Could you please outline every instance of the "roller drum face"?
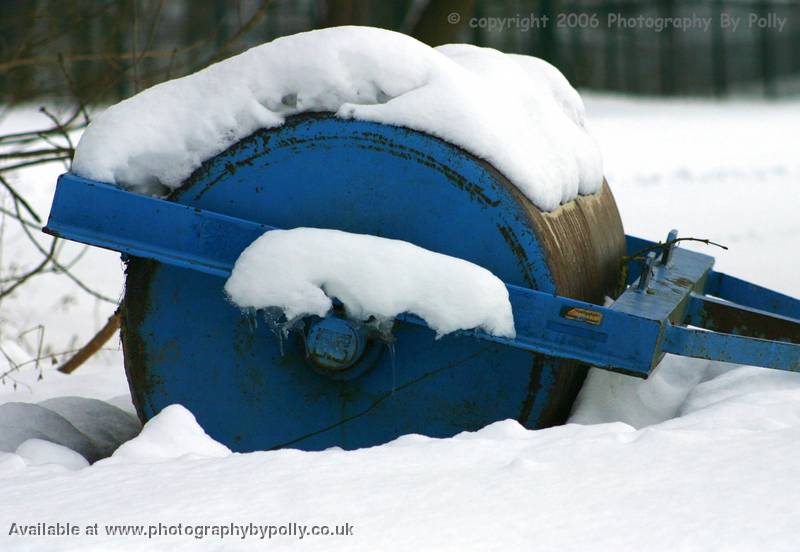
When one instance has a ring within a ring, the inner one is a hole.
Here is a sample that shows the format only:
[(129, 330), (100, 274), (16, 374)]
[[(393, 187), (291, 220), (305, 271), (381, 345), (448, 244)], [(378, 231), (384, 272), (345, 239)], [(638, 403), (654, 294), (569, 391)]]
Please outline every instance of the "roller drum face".
[[(392, 329), (393, 342), (358, 332), (346, 324), (322, 325), (316, 322), (277, 337), (261, 313), (243, 313), (224, 298), (222, 278), (135, 257), (128, 262), (122, 334), (127, 375), (140, 416), (145, 421), (170, 404), (179, 403), (189, 408), (212, 437), (238, 451), (290, 447), (313, 450), (336, 446), (349, 449), (379, 444), (410, 432), (443, 437), (480, 428), (494, 421), (511, 418), (532, 429), (564, 423), (588, 368), (575, 362), (555, 359), (460, 334), (436, 339), (431, 330), (398, 321)], [(397, 127), (316, 115), (295, 117), (279, 128), (257, 132), (209, 161), (169, 197), (170, 201), (281, 228), (308, 227), (328, 228), (398, 239), (484, 266), (507, 283), (601, 304), (614, 287), (626, 240), (609, 186), (590, 196), (582, 196), (550, 213), (541, 213), (506, 178), (487, 163), (435, 137)], [(329, 354), (332, 346), (347, 337), (346, 355)]]

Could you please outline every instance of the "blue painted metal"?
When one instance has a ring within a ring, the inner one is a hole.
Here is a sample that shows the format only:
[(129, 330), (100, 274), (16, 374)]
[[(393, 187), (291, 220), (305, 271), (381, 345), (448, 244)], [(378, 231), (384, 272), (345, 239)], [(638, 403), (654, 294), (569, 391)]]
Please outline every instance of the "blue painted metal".
[(307, 355), (317, 366), (326, 371), (335, 373), (345, 371), (356, 363), (364, 353), (367, 339), (363, 324), (336, 316), (327, 316), (318, 320), (312, 321), (304, 337)]
[(649, 287), (652, 276), (652, 271), (656, 258), (656, 253), (652, 251), (648, 253), (643, 266), (643, 270), (640, 276), (635, 290), (642, 293), (647, 291)]
[(238, 218), (143, 195), (127, 192), (115, 186), (86, 179), (68, 173), (60, 176), (47, 227), (43, 230), (49, 234), (143, 258), (153, 259), (176, 267), (190, 269), (216, 276), (227, 278), (242, 250), (273, 227)]
[(713, 271), (709, 276), (706, 293), (734, 303), (796, 319), (800, 319), (800, 302), (791, 297), (740, 279), (719, 272)]
[[(677, 325), (686, 324), (715, 330), (707, 304), (732, 311), (729, 316), (748, 314), (747, 323), (751, 333), (781, 322), (782, 334), (760, 334), (756, 337), (791, 340), (800, 333), (800, 321), (703, 296), (710, 278), (723, 278), (711, 270), (714, 258), (672, 246), (657, 259), (655, 252), (648, 253), (643, 276), (609, 308), (508, 284), (517, 333), (514, 339), (492, 336), (481, 331), (461, 332), (481, 339), (551, 356), (572, 359), (600, 367), (646, 377), (666, 352), (797, 371), (799, 344), (767, 342), (748, 336), (720, 335), (681, 329)], [(271, 227), (170, 202), (125, 192), (113, 186), (87, 181), (70, 174), (61, 178), (47, 231), (79, 241), (226, 278), (241, 250)], [(351, 322), (331, 316), (313, 324), (306, 338), (307, 354), (331, 370), (343, 370), (351, 366), (363, 352), (363, 332)], [(775, 298), (775, 293), (749, 284), (747, 300), (759, 304)], [(784, 310), (796, 309), (800, 302), (783, 296), (780, 302)], [(140, 222), (153, 213), (158, 217), (157, 230)], [(425, 327), (424, 321), (408, 313), (401, 320)], [(637, 240), (634, 247), (649, 248), (656, 244)], [(735, 334), (744, 323), (721, 329)], [(668, 242), (678, 235), (672, 230)], [(565, 316), (577, 312), (583, 316)]]
[(747, 365), (762, 366), (789, 371), (800, 372), (800, 346), (795, 343), (760, 339), (744, 336), (727, 334), (704, 330), (669, 325), (666, 329), (663, 351), (686, 356)]
[[(560, 296), (546, 256), (515, 191), (495, 170), (454, 146), (417, 132), (369, 123), (316, 118), (252, 136), (211, 161), (167, 201), (142, 196), (68, 174), (60, 178), (46, 232), (132, 255), (128, 269), (125, 312), (126, 367), (139, 413), (145, 420), (176, 401), (190, 408), (210, 435), (239, 451), (295, 445), (306, 449), (369, 446), (412, 431), (443, 437), (502, 418), (517, 418), (529, 428), (549, 422), (566, 371), (554, 357), (579, 361), (645, 378), (666, 352), (797, 370), (798, 345), (792, 344), (800, 302), (713, 271), (711, 257), (676, 247), (651, 261), (640, 287), (635, 265), (628, 276), (631, 286), (608, 308)], [(497, 338), (478, 331), (461, 332), (439, 339), (414, 315), (402, 315), (394, 328), (397, 347), (364, 336), (362, 327), (334, 316), (313, 321), (281, 343), (259, 319), (249, 319), (225, 300), (222, 286), (241, 250), (271, 227), (305, 226), (331, 228), (401, 239), (487, 267), (507, 283), (517, 331), (516, 339)], [(788, 333), (783, 344), (753, 338), (752, 321), (768, 321), (772, 332)], [(703, 294), (739, 300), (751, 308), (737, 318)], [(704, 332), (680, 326), (688, 320), (695, 324), (730, 324), (731, 334)], [(656, 244), (628, 236), (628, 253)], [(764, 307), (784, 316), (772, 317)]]
[[(258, 133), (205, 164), (183, 187), (154, 211), (144, 212), (96, 183), (90, 194), (68, 206), (66, 195), (73, 177), (62, 178), (49, 229), (54, 233), (121, 250), (134, 256), (128, 266), (123, 322), (126, 368), (140, 416), (146, 420), (172, 402), (186, 405), (209, 434), (237, 451), (292, 446), (313, 450), (336, 445), (351, 448), (373, 445), (412, 432), (441, 437), (479, 428), (496, 419), (514, 418), (531, 428), (563, 421), (572, 400), (564, 394), (580, 385), (579, 370), (559, 370), (561, 360), (537, 358), (529, 352), (465, 335), (436, 338), (432, 330), (412, 324), (398, 323), (393, 332), (398, 341), (395, 347), (370, 339), (360, 360), (347, 371), (362, 372), (359, 377), (338, 380), (311, 368), (298, 332), (292, 332), (281, 346), (262, 319), (250, 320), (225, 299), (220, 269), (223, 259), (229, 267), (242, 245), (254, 236), (225, 228), (231, 217), (249, 222), (250, 231), (259, 234), (266, 224), (284, 228), (301, 226), (324, 227), (401, 239), (485, 266), (507, 282), (553, 294), (557, 289), (549, 265), (516, 190), (493, 168), (456, 147), (424, 134), (383, 125), (330, 118), (294, 121), (272, 131)], [(88, 210), (113, 208), (114, 216), (94, 227)], [(190, 223), (209, 211), (215, 213), (213, 230)], [(76, 210), (86, 212), (86, 219), (67, 224), (67, 216)], [(166, 212), (167, 204), (182, 204), (181, 211)], [(112, 239), (96, 234), (103, 228), (116, 234)], [(576, 372), (577, 386), (563, 377)], [(159, 259), (148, 264), (141, 257)], [(75, 230), (86, 225), (91, 232)]]

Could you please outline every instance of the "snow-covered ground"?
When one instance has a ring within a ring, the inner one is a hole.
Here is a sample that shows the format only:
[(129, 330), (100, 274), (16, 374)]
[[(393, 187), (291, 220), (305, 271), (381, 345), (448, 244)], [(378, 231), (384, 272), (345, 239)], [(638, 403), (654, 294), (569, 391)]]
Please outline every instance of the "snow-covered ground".
[[(800, 467), (792, 459), (800, 455), (800, 375), (668, 357), (647, 382), (598, 371), (590, 375), (569, 426), (529, 432), (512, 421), (501, 421), (478, 432), (441, 440), (409, 435), (387, 445), (356, 451), (231, 453), (204, 435), (188, 412), (177, 406), (165, 411), (110, 458), (87, 467), (65, 450), (34, 441), (16, 453), (0, 453), (0, 546), (1, 550), (227, 550), (273, 548), (393, 550), (795, 550), (800, 532), (795, 518), (800, 497)], [(684, 235), (709, 238), (730, 246), (730, 251), (713, 250), (719, 269), (800, 297), (800, 260), (796, 254), (800, 224), (800, 137), (800, 101), (776, 103), (639, 100), (610, 96), (586, 95), (588, 119), (603, 149), (607, 174), (628, 232), (657, 240), (675, 226)], [(37, 355), (38, 323), (46, 328), (42, 346), (59, 353), (87, 340), (115, 309), (54, 275), (42, 275), (0, 305), (0, 346), (18, 365)], [(0, 389), (0, 403), (39, 401), (73, 395), (109, 400), (124, 411), (130, 408), (118, 344), (113, 340), (108, 349), (70, 377), (30, 362), (11, 372)], [(90, 286), (115, 299), (121, 291), (122, 277), (117, 255), (92, 250), (77, 264), (76, 271)], [(31, 194), (38, 213), (46, 216), (58, 165), (18, 174), (13, 183)], [(27, 241), (7, 223), (2, 238), (2, 266), (34, 262)], [(70, 536), (22, 536), (23, 525), (62, 523), (61, 530), (79, 532)], [(0, 132), (37, 124), (35, 112), (13, 112), (0, 123)], [(353, 535), (314, 536), (307, 533), (316, 524), (342, 530)], [(109, 535), (115, 526), (142, 531), (144, 535)], [(80, 252), (80, 247), (67, 244), (64, 259)]]

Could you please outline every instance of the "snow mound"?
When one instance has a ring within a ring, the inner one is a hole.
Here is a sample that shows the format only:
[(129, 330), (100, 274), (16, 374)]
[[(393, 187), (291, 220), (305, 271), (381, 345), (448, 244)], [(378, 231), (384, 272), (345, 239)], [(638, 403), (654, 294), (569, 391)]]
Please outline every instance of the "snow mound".
[(119, 447), (110, 459), (105, 460), (104, 463), (131, 462), (137, 463), (169, 460), (187, 456), (198, 457), (224, 457), (231, 454), (231, 450), (209, 437), (199, 425), (190, 411), (180, 405), (170, 405), (147, 422), (138, 436)]
[(654, 372), (645, 380), (595, 368), (591, 369), (574, 404), (570, 421), (574, 423), (589, 424), (622, 421), (638, 428), (663, 422), (679, 415), (692, 389), (706, 378), (711, 367), (718, 365), (705, 360), (687, 358), (666, 354)]
[(380, 321), (392, 319), (401, 313), (408, 312), (418, 315), (440, 336), (460, 329), (481, 328), (492, 334), (511, 337), (515, 336), (513, 316), (505, 284), (489, 271), (467, 261), (429, 251), (404, 241), (316, 228), (298, 228), (290, 230), (276, 230), (265, 233), (242, 252), (225, 286), (225, 291), (233, 302), (243, 308), (280, 307), (289, 321), (304, 315), (324, 316), (332, 307), (331, 296), (340, 299), (349, 316), (363, 321), (374, 315)]
[(141, 426), (138, 419), (126, 412), (104, 401), (80, 397), (59, 397), (43, 401), (37, 404), (64, 417), (76, 428), (90, 439), (97, 450), (100, 457), (110, 456), (118, 446), (132, 438), (139, 433)]
[(78, 470), (88, 466), (89, 464), (85, 458), (76, 452), (64, 446), (40, 439), (29, 439), (22, 443), (15, 452), (19, 456), (25, 461), (27, 465), (37, 466), (46, 465), (57, 465), (72, 470)]
[(37, 441), (44, 441), (71, 449), (90, 462), (110, 456), (119, 445), (136, 435), (141, 427), (137, 418), (101, 400), (79, 397), (60, 397), (46, 400), (36, 404), (13, 402), (0, 404), (0, 451), (13, 452), (25, 442), (32, 440)]
[(692, 388), (680, 410), (679, 416), (663, 423), (662, 427), (673, 429), (685, 428), (710, 430), (747, 431), (775, 431), (800, 426), (800, 374), (770, 370), (760, 368), (729, 365), (733, 368), (703, 382)]
[(14, 452), (22, 443), (30, 439), (40, 439), (64, 446), (78, 453), (89, 461), (93, 461), (101, 457), (97, 448), (91, 440), (66, 419), (62, 416), (48, 409), (38, 405), (25, 403), (12, 402), (0, 405), (0, 451)]
[(575, 403), (570, 419), (570, 423), (591, 424), (620, 421), (637, 428), (657, 427), (661, 429), (705, 431), (709, 433), (730, 431), (737, 432), (771, 431), (800, 426), (800, 374), (789, 372), (681, 357), (668, 354), (646, 381), (593, 368), (590, 372)]
[(593, 193), (602, 186), (603, 170), (599, 149), (584, 125), (584, 106), (579, 96), (556, 68), (541, 60), (465, 45), (450, 45), (433, 49), (403, 34), (367, 27), (341, 27), (308, 32), (276, 39), (186, 77), (159, 84), (106, 110), (84, 131), (71, 170), (84, 177), (114, 183), (146, 193), (163, 193), (166, 188), (176, 188), (202, 163), (258, 129), (281, 126), (288, 116), (305, 112), (334, 112), (338, 117), (398, 125), (432, 134), (458, 145), (493, 164), (541, 209), (551, 210), (581, 194)]

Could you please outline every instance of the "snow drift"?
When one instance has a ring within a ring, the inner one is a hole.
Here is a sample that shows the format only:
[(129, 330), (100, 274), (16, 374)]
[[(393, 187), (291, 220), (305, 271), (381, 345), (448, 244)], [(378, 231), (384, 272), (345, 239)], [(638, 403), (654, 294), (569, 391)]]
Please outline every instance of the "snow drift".
[[(623, 422), (529, 431), (511, 419), (444, 440), (409, 434), (385, 445), (353, 451), (334, 449), (317, 452), (290, 450), (233, 454), (207, 436), (188, 411), (178, 405), (167, 408), (147, 423), (141, 434), (119, 449), (113, 457), (76, 471), (54, 470), (12, 454), (0, 455), (4, 502), (0, 503), (0, 516), (9, 523), (68, 522), (86, 526), (100, 521), (101, 534), (56, 538), (0, 534), (0, 546), (5, 550), (193, 550), (328, 549), (369, 550), (526, 550), (532, 547), (550, 550), (796, 550), (796, 505), (800, 497), (800, 466), (788, 460), (800, 454), (800, 379), (796, 375), (728, 365), (700, 366), (699, 379), (688, 375), (698, 366), (680, 366), (680, 358), (665, 366), (671, 386), (658, 385), (649, 391), (652, 402), (673, 401), (677, 388), (684, 387), (679, 417), (637, 430)], [(103, 534), (104, 525), (195, 527), (227, 525), (353, 524), (352, 536), (273, 536), (270, 542), (256, 534), (226, 538), (162, 532), (156, 537)], [(22, 451), (34, 458), (41, 453), (28, 444)], [(650, 382), (635, 379), (644, 388)]]

